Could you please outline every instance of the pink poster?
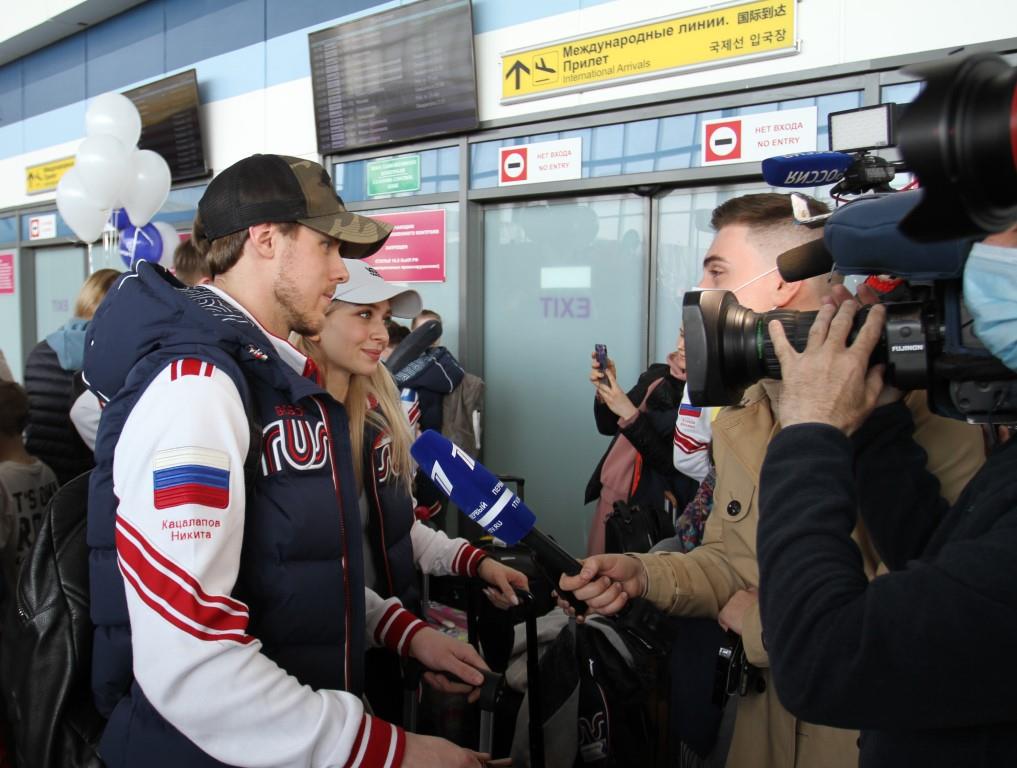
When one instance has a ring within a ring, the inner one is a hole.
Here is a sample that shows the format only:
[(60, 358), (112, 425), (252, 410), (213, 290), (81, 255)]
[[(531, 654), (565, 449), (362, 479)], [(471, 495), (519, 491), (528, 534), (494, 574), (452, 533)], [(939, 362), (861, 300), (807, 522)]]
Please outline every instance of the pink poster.
[(14, 260), (14, 252), (4, 252), (0, 254), (0, 294), (15, 294)]
[(445, 282), (445, 211), (440, 209), (397, 213), (372, 214), (372, 218), (383, 220), (393, 225), (393, 232), (381, 250), (366, 260), (387, 280), (395, 282)]

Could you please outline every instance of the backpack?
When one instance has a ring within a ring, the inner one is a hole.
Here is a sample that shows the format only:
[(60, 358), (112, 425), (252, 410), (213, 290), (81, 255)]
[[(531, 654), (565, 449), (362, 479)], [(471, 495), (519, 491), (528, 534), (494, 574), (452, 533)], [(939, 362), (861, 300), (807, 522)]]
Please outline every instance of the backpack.
[[(657, 728), (648, 710), (659, 693), (669, 641), (661, 624), (662, 614), (648, 602), (636, 599), (624, 616), (609, 621), (598, 617), (581, 624), (570, 620), (542, 655), (539, 662), (540, 688), (538, 709), (542, 720), (546, 765), (564, 768), (622, 768), (662, 764), (663, 751), (656, 734)], [(528, 708), (525, 703), (519, 710), (512, 750), (513, 766), (530, 766)]]
[(605, 520), (605, 553), (646, 552), (657, 542), (675, 535), (675, 530), (669, 515), (653, 507), (647, 507), (622, 501), (616, 501), (613, 506), (613, 513)]
[(106, 722), (94, 706), (90, 682), (91, 654), (93, 628), (89, 613), (89, 551), (86, 540), (89, 471), (62, 486), (52, 499), (33, 546), (21, 568), (16, 588), (3, 607), (3, 630), (0, 634), (0, 686), (13, 741), (15, 764), (20, 768), (98, 768), (101, 764), (96, 749)]

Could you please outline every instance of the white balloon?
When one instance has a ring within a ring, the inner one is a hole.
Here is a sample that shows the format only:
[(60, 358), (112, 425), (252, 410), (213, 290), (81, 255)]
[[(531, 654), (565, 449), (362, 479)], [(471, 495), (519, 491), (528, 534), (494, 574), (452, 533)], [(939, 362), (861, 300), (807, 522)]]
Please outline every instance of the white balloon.
[(109, 135), (117, 137), (128, 150), (136, 145), (140, 136), (142, 124), (140, 115), (135, 105), (128, 97), (116, 92), (108, 92), (92, 99), (86, 112), (86, 136)]
[(63, 176), (58, 184), (56, 195), (57, 207), (65, 222), (80, 240), (87, 243), (94, 242), (102, 233), (109, 212), (99, 207), (86, 189), (77, 168), (72, 166)]
[(180, 241), (179, 235), (174, 227), (170, 223), (159, 221), (150, 222), (157, 230), (162, 240), (162, 250), (159, 262), (168, 268), (172, 263), (174, 250)]
[(94, 135), (85, 139), (79, 147), (75, 163), (87, 191), (100, 208), (112, 208), (117, 201), (127, 178), (129, 153), (120, 140), (110, 135)]
[(120, 195), (132, 224), (138, 227), (142, 227), (149, 222), (162, 206), (168, 195), (171, 183), (171, 173), (168, 165), (161, 155), (153, 151), (136, 149), (130, 156), (128, 163), (127, 181)]

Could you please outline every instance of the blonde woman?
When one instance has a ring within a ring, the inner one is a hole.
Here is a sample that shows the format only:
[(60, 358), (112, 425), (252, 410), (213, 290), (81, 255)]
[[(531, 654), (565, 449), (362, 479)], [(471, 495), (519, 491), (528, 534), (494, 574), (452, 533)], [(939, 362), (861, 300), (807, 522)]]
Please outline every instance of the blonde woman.
[[(415, 468), (409, 450), (414, 430), (402, 407), (398, 390), (381, 360), (389, 339), (385, 321), (393, 317), (412, 318), (420, 311), (421, 301), (418, 292), (387, 282), (372, 268), (360, 260), (344, 260), (351, 277), (337, 287), (320, 336), (299, 339), (299, 345), (317, 365), (324, 388), (344, 405), (348, 414), (355, 474), (358, 479), (361, 517), (363, 523), (366, 585), (384, 597), (397, 596), (408, 610), (420, 612), (419, 572), (435, 575), (452, 574), (479, 578), (487, 583), (486, 593), (493, 604), (504, 608), (515, 603), (514, 588), (529, 588), (525, 575), (496, 561), (462, 539), (450, 539), (445, 533), (433, 530), (415, 519), (411, 482)], [(368, 653), (368, 697), (375, 709), (386, 709), (381, 698), (397, 689), (373, 664), (389, 665)], [(381, 716), (398, 716), (398, 712), (381, 712)]]

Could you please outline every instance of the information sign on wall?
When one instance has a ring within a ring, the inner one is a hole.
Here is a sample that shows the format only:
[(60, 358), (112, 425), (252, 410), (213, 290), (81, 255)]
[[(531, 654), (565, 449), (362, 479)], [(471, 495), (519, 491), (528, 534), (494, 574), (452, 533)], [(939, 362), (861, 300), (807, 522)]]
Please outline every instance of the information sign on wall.
[(393, 224), (393, 231), (383, 247), (367, 260), (386, 280), (396, 282), (444, 282), (446, 257), (445, 250), (446, 238), (445, 213), (443, 209), (434, 210), (373, 214), (372, 217)]
[(26, 194), (32, 195), (55, 190), (61, 178), (74, 164), (75, 160), (74, 156), (71, 156), (26, 167)]
[(724, 118), (704, 121), (702, 125), (702, 166), (743, 162), (760, 161), (769, 157), (801, 152), (815, 151), (817, 144), (817, 110), (815, 106), (797, 109), (761, 113), (733, 118)]
[(29, 239), (33, 241), (55, 238), (57, 233), (56, 228), (56, 214), (45, 214), (32, 217), (29, 220)]
[(14, 260), (14, 252), (0, 252), (0, 294), (15, 294)]
[(384, 158), (367, 162), (367, 193), (368, 197), (405, 192), (419, 191), (421, 187), (421, 167), (419, 154), (398, 157)]
[(797, 53), (795, 0), (753, 0), (660, 19), (502, 54), (501, 103), (505, 104), (580, 90), (616, 85), (621, 82), (658, 77), (685, 70), (716, 67), (753, 59)]
[(577, 137), (567, 139), (504, 147), (499, 148), (499, 186), (505, 186), (553, 181), (577, 179), (581, 178), (582, 158), (582, 138)]

